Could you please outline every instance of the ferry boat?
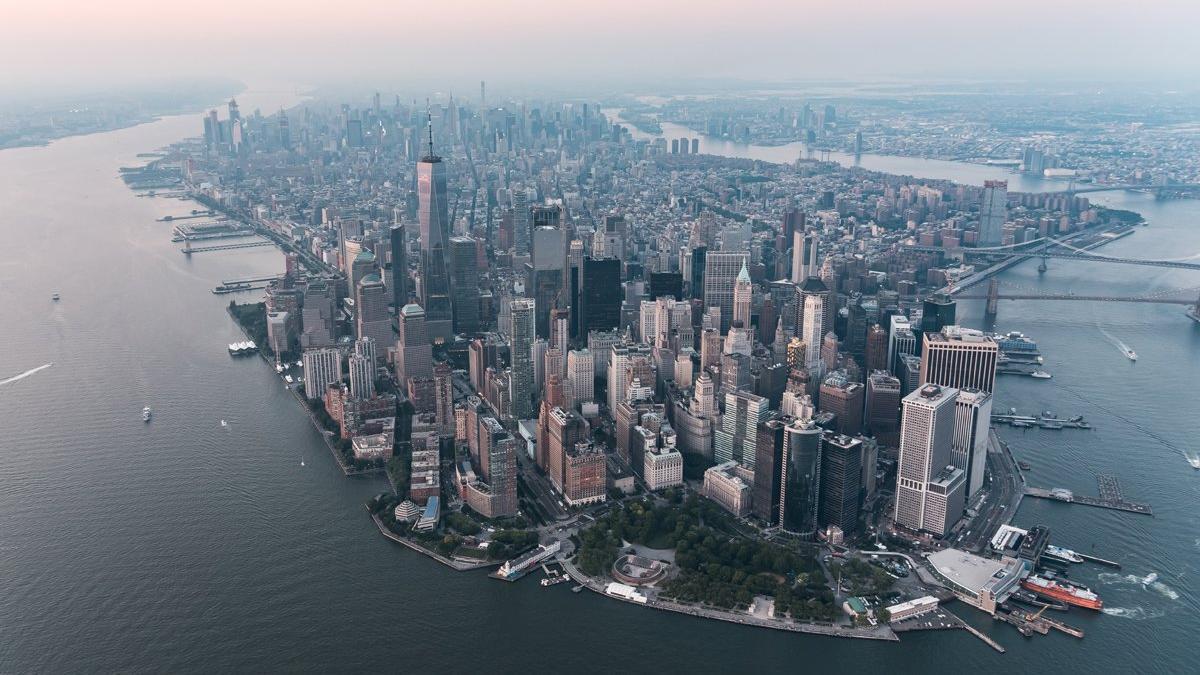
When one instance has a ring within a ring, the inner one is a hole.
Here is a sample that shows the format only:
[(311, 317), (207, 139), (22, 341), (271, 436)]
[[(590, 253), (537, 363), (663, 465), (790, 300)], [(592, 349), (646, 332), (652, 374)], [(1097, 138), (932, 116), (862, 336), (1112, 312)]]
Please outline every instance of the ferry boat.
[(1043, 597), (1064, 602), (1071, 605), (1088, 609), (1099, 610), (1103, 608), (1103, 603), (1097, 594), (1084, 587), (1049, 579), (1037, 575), (1028, 577), (1021, 582), (1022, 587)]
[(152, 415), (152, 410), (149, 406), (143, 407), (142, 415), (144, 422), (150, 422)]
[(1084, 562), (1083, 558), (1073, 551), (1068, 549), (1052, 545), (1048, 545), (1042, 555), (1045, 557), (1070, 563), (1080, 564)]

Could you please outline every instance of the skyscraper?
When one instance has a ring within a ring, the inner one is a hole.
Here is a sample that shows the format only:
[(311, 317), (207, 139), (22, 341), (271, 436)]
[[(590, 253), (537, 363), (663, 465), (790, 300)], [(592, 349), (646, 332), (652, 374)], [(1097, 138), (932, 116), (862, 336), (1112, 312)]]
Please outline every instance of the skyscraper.
[(924, 530), (942, 537), (961, 515), (965, 497), (965, 473), (952, 465), (952, 445), (955, 423), (955, 406), (959, 390), (934, 384), (926, 384), (902, 399), (901, 437), (899, 451), (894, 519), (897, 524), (912, 530)]
[(427, 378), (432, 376), (432, 350), (427, 334), (426, 316), (423, 308), (414, 303), (406, 304), (400, 311), (399, 318), (400, 333), (397, 343), (395, 362), (396, 378), (402, 388), (407, 386), (409, 381), (414, 378)]
[(402, 223), (391, 227), (389, 232), (390, 258), (392, 273), (392, 287), (393, 305), (397, 310), (408, 303), (410, 288), (407, 253), (406, 227)]
[(921, 333), (937, 333), (947, 326), (956, 325), (956, 303), (950, 296), (938, 293), (926, 298), (923, 302), (922, 314), (920, 327)]
[(980, 235), (979, 240), (980, 246), (999, 246), (1002, 242), (1002, 234), (1004, 222), (1007, 218), (1007, 181), (997, 180), (987, 180), (984, 184), (980, 209)]
[(519, 298), (510, 301), (511, 324), (510, 347), (512, 374), (510, 381), (510, 386), (513, 416), (518, 419), (530, 419), (533, 415), (533, 403), (535, 384), (535, 378), (532, 348), (535, 337), (535, 325), (536, 304), (533, 299)]
[[(455, 417), (453, 395), (452, 370), (449, 364), (445, 362), (439, 362), (433, 369), (433, 373), (435, 392), (435, 414), (440, 436), (444, 438), (454, 437), (455, 433)], [(493, 473), (496, 465), (492, 463)]]
[(421, 259), (420, 271), (421, 275), (422, 305), (426, 314), (427, 330), (432, 341), (450, 341), (453, 337), (453, 311), (450, 293), (450, 283), (446, 251), (450, 228), (445, 163), (433, 152), (432, 122), (429, 118), (429, 151), (417, 164), (418, 214), (420, 229)]
[(767, 399), (749, 392), (739, 390), (727, 392), (725, 396), (725, 411), (722, 417), (722, 426), (714, 432), (714, 458), (718, 464), (729, 461), (735, 461), (753, 470), (756, 457), (756, 435), (759, 424), (768, 415), (769, 403)]
[(598, 260), (588, 257), (583, 259), (582, 284), (580, 295), (580, 335), (586, 335), (592, 331), (605, 331), (614, 329), (620, 325), (621, 289), (621, 261), (617, 259), (606, 259)]
[(351, 396), (356, 399), (371, 398), (374, 394), (375, 365), (372, 360), (364, 356), (354, 354), (349, 357), (350, 385)]
[(594, 380), (595, 374), (594, 357), (591, 351), (585, 348), (581, 350), (572, 350), (568, 352), (567, 361), (567, 388), (569, 392), (569, 399), (573, 407), (577, 407), (583, 404), (593, 402), (595, 397), (594, 390)]
[(733, 304), (732, 309), (733, 313), (731, 325), (739, 322), (748, 332), (751, 327), (751, 319), (753, 295), (753, 285), (744, 259), (742, 266), (735, 281), (733, 293)]
[(301, 312), (303, 328), (300, 338), (301, 347), (306, 349), (310, 348), (331, 346), (335, 343), (334, 291), (325, 279), (310, 279), (304, 293), (304, 304)]
[[(387, 288), (378, 274), (373, 273), (364, 277), (357, 286), (356, 310), (357, 334), (359, 338), (368, 337), (373, 339), (376, 345), (387, 345), (393, 343), (393, 332), (387, 307), (389, 301)], [(377, 361), (385, 355), (376, 354)]]
[(993, 392), (998, 355), (998, 345), (992, 338), (977, 330), (947, 325), (940, 332), (924, 334), (919, 380), (920, 384), (932, 383), (952, 388), (974, 388), (989, 393)]
[(480, 330), (479, 312), (480, 308), (476, 240), (470, 237), (451, 237), (450, 242), (450, 249), (452, 264), (451, 286), (453, 301), (454, 329), (456, 333), (474, 333)]
[(524, 188), (518, 187), (513, 190), (511, 194), (512, 209), (513, 215), (514, 254), (519, 257), (524, 256), (529, 256), (531, 252), (532, 230), (530, 223), (530, 216), (529, 197), (528, 193)]
[(846, 370), (837, 370), (829, 374), (820, 384), (819, 403), (821, 412), (829, 412), (836, 415), (836, 432), (845, 435), (856, 435), (861, 434), (865, 394), (863, 384), (848, 380)]
[(305, 396), (310, 399), (319, 399), (323, 397), (329, 385), (340, 381), (342, 377), (341, 358), (339, 351), (332, 348), (305, 349), (302, 357), (304, 373)]
[(866, 390), (865, 414), (867, 433), (888, 445), (893, 445), (897, 439), (899, 409), (901, 397), (901, 384), (898, 378), (883, 370), (870, 371), (867, 379)]
[(726, 333), (733, 320), (734, 290), (737, 279), (748, 259), (748, 253), (723, 251), (708, 253), (705, 259), (704, 278), (703, 282), (705, 307), (720, 307), (720, 333)]
[(828, 327), (825, 326), (826, 304), (829, 300), (829, 289), (818, 277), (809, 276), (798, 288), (803, 305), (801, 337), (806, 346), (805, 367), (818, 382), (824, 371), (821, 356), (821, 347)]
[(819, 524), (823, 526), (834, 525), (842, 529), (845, 534), (857, 530), (861, 503), (862, 466), (863, 462), (863, 444), (860, 439), (840, 434), (832, 434), (823, 439), (821, 467)]
[(970, 498), (982, 487), (984, 478), (992, 402), (991, 394), (971, 388), (960, 389), (956, 402), (955, 426), (952, 444), (952, 464), (964, 470), (966, 474), (966, 498)]
[[(559, 302), (564, 275), (563, 265), (565, 261), (564, 250), (565, 243), (563, 230), (552, 226), (539, 226), (534, 229), (533, 238), (533, 254), (531, 262), (527, 264), (527, 277), (526, 294), (535, 299), (539, 310), (537, 321), (537, 337), (545, 339), (549, 339), (549, 311)], [(540, 209), (535, 211), (535, 217), (544, 221), (539, 215)]]
[(752, 513), (770, 525), (777, 524), (780, 516), (780, 507), (783, 449), (786, 422), (775, 413), (759, 424), (756, 433), (756, 452), (752, 493)]
[(781, 475), (780, 516), (779, 521), (783, 529), (809, 540), (814, 539), (818, 525), (823, 429), (810, 420), (796, 419), (785, 428)]

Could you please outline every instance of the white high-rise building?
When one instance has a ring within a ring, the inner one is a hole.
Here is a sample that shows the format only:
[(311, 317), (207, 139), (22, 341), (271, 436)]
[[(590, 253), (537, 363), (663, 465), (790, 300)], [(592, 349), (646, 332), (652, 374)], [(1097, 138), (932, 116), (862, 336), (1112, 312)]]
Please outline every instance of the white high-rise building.
[(319, 348), (304, 351), (302, 356), (306, 396), (310, 399), (319, 399), (323, 397), (329, 384), (338, 382), (342, 379), (341, 356), (337, 349), (331, 348)]
[(965, 497), (965, 473), (952, 464), (952, 447), (958, 389), (927, 384), (907, 395), (902, 401), (901, 435), (898, 462), (894, 520), (898, 524), (912, 530), (924, 530), (939, 536), (944, 535), (962, 514)]
[(692, 411), (697, 417), (713, 418), (717, 417), (716, 390), (715, 383), (705, 371), (698, 376), (694, 389), (692, 403)]
[(748, 252), (739, 252), (722, 251), (708, 253), (705, 258), (704, 287), (703, 299), (705, 307), (720, 307), (720, 325), (719, 329), (722, 334), (727, 332), (733, 317), (734, 289), (737, 278), (748, 259)]
[(734, 284), (732, 309), (733, 313), (731, 325), (738, 323), (748, 332), (751, 327), (751, 320), (753, 293), (753, 285), (744, 259), (743, 263)]
[(370, 398), (375, 394), (375, 366), (374, 361), (361, 355), (356, 354), (349, 357), (350, 392), (352, 397), (357, 399)]
[(361, 337), (354, 342), (354, 353), (367, 359), (373, 364), (377, 362), (378, 355), (377, 350), (377, 345), (374, 339), (370, 337)]
[(591, 351), (587, 349), (569, 351), (567, 357), (567, 388), (572, 406), (576, 407), (584, 404), (593, 402), (595, 397), (594, 388), (594, 380), (595, 374), (594, 357)]
[(968, 388), (960, 390), (956, 400), (955, 426), (952, 447), (952, 464), (966, 472), (966, 498), (970, 498), (982, 487), (984, 479), (991, 413), (993, 401), (990, 393)]
[(811, 381), (820, 382), (824, 371), (819, 346), (823, 343), (826, 327), (823, 320), (826, 314), (825, 304), (829, 299), (828, 289), (818, 277), (808, 277), (800, 288), (801, 296), (804, 302), (803, 313), (802, 340), (808, 347), (805, 351), (805, 366), (810, 374)]

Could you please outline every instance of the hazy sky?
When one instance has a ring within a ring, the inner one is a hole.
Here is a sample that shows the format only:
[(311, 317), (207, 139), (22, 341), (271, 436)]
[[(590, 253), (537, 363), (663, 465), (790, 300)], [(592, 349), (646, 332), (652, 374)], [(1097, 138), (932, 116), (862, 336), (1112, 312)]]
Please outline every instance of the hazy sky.
[(128, 81), (199, 75), (231, 76), (249, 82), (269, 80), (305, 84), (351, 81), (383, 85), (462, 86), (484, 79), (499, 86), (545, 80), (559, 84), (579, 79), (609, 86), (623, 82), (660, 82), (682, 77), (778, 79), (861, 78), (1054, 78), (1196, 80), (1200, 71), (1200, 0), (1015, 0), (984, 2), (973, 0), (791, 0), (593, 0), (585, 3), (572, 0), (127, 0), (0, 0), (0, 86)]

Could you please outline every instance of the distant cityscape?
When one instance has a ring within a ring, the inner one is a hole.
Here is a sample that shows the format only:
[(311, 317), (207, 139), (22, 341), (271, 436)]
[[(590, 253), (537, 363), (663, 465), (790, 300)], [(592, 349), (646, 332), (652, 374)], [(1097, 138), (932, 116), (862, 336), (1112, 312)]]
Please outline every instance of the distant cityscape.
[[(229, 353), (258, 353), (276, 368), (347, 475), (383, 473), (391, 488), (367, 504), (382, 535), (460, 570), (496, 567), (492, 575), (510, 582), (545, 567), (544, 585), (561, 581), (623, 601), (751, 626), (890, 641), (912, 630), (965, 628), (1000, 652), (1002, 648), (945, 607), (955, 599), (1030, 633), (1052, 629), (1082, 638), (1081, 630), (1044, 614), (1046, 608), (1100, 610), (1099, 595), (1053, 571), (1075, 563), (1115, 564), (1054, 546), (1047, 528), (1018, 529), (1008, 524), (1025, 496), (1149, 514), (1150, 506), (1125, 500), (1115, 479), (1101, 478), (1098, 498), (1031, 486), (992, 423), (1086, 429), (1086, 421), (992, 409), (998, 376), (1050, 379), (1034, 339), (964, 327), (956, 307), (972, 286), (988, 283), (988, 316), (999, 311), (994, 275), (1024, 259), (1057, 255), (1113, 263), (1088, 252), (1133, 233), (1141, 216), (1096, 205), (1084, 194), (1087, 184), (1145, 189), (1160, 198), (1190, 198), (1200, 175), (1195, 137), (1174, 135), (1182, 120), (1164, 108), (1151, 128), (1099, 116), (1067, 133), (1043, 135), (1012, 105), (1001, 123), (974, 126), (958, 107), (799, 101), (781, 97), (534, 101), (495, 97), (481, 81), (477, 96), (420, 103), (378, 93), (351, 104), (317, 98), (290, 110), (245, 112), (235, 100), (206, 114), (197, 135), (122, 173), (130, 188), (199, 203), (174, 229), (186, 255), (272, 244), (285, 252), (282, 275), (226, 281), (213, 292), (232, 295), (229, 312), (247, 334)], [(1001, 179), (974, 186), (845, 167), (821, 156), (831, 151), (874, 152), (1007, 164), (1015, 171), (1066, 178), (1060, 191), (1018, 192)], [(702, 153), (700, 137), (764, 145), (801, 143), (805, 154), (783, 165)], [(694, 135), (666, 139), (663, 122), (686, 126)], [(1094, 151), (1097, 133), (1112, 141), (1105, 152)]]

